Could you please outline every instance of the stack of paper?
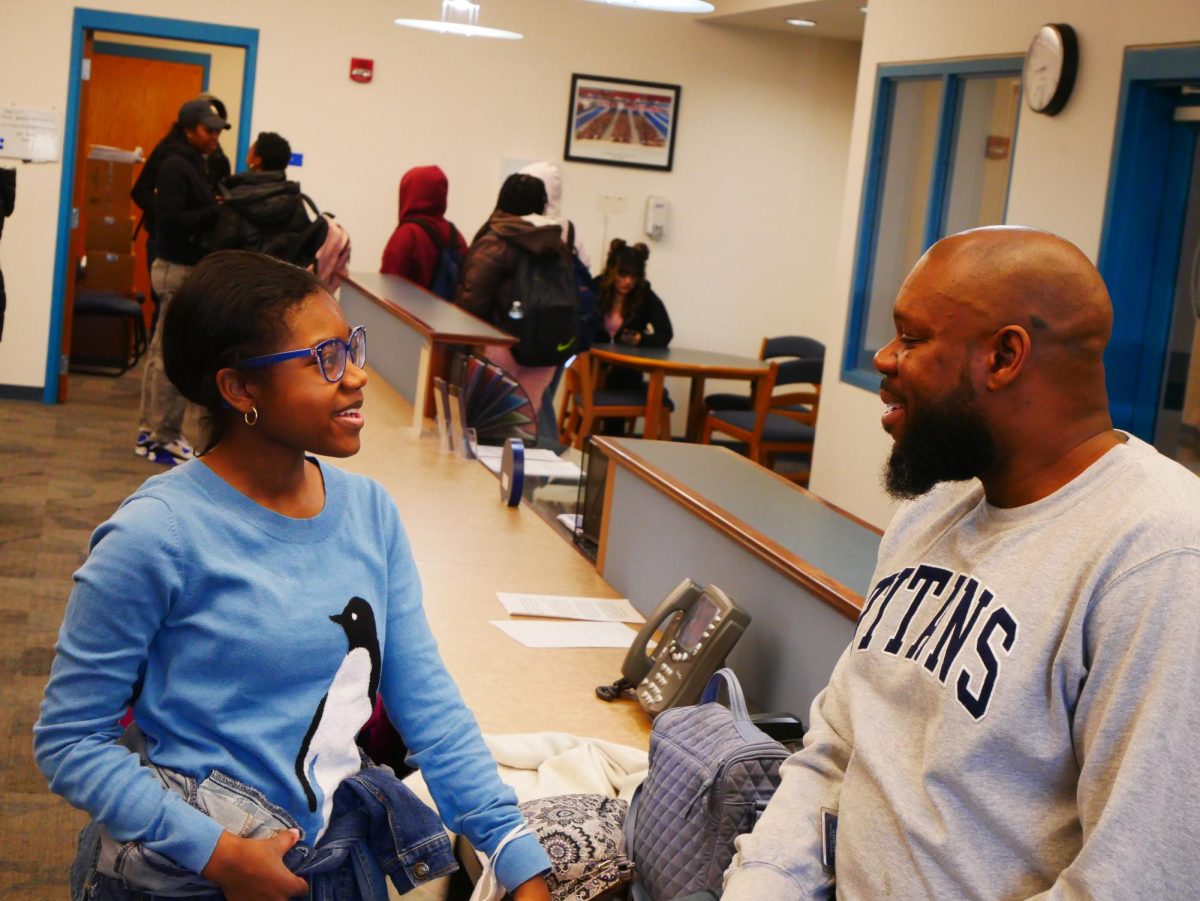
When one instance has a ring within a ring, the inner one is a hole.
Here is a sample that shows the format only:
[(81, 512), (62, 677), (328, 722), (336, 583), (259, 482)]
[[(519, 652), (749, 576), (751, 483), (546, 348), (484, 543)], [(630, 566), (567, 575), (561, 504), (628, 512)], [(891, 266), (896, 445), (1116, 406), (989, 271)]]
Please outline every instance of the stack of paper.
[[(524, 473), (528, 477), (569, 479), (578, 482), (582, 477), (582, 471), (576, 463), (559, 458), (553, 451), (543, 448), (527, 448), (524, 452)], [(482, 464), (494, 473), (499, 475), (503, 448), (479, 444), (476, 448), (476, 455)]]
[(525, 622), (506, 620), (491, 623), (527, 647), (601, 647), (628, 648), (637, 634), (623, 623), (643, 623), (645, 618), (625, 599), (609, 599), (548, 595), (535, 595), (498, 592), (498, 598), (510, 615), (550, 617), (568, 622), (531, 621)]

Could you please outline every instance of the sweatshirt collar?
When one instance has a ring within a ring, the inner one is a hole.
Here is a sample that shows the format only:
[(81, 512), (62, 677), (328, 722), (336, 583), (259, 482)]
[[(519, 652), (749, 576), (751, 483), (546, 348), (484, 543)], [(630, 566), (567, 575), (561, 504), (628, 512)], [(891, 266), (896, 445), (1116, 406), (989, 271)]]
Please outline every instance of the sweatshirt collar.
[(306, 459), (316, 464), (320, 469), (325, 489), (325, 505), (317, 515), (309, 518), (293, 518), (268, 509), (250, 498), (228, 483), (198, 458), (181, 465), (177, 470), (180, 475), (191, 479), (216, 503), (270, 536), (291, 543), (314, 543), (322, 540), (334, 530), (341, 519), (346, 500), (345, 474), (333, 467), (327, 467), (314, 457), (306, 455)]

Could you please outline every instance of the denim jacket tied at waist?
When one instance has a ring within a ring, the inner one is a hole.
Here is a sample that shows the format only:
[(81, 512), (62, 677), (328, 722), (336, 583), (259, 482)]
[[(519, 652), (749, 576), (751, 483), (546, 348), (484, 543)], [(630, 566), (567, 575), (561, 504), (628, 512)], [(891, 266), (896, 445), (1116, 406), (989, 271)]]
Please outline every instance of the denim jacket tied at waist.
[[(320, 901), (387, 901), (386, 874), (401, 893), (458, 869), (452, 848), (439, 817), (390, 771), (370, 764), (344, 780), (337, 790), (329, 823), (316, 848), (303, 845), (304, 832), (287, 811), (271, 802), (262, 793), (217, 771), (201, 782), (149, 762), (144, 756), (144, 737), (127, 733), (122, 743), (129, 745), (164, 785), (238, 837), (265, 839), (284, 829), (298, 829), (302, 839), (284, 856), (284, 864), (310, 883), (309, 898)], [(120, 842), (100, 827), (95, 870), (142, 891), (165, 897), (211, 897), (220, 890), (215, 884), (138, 842)]]

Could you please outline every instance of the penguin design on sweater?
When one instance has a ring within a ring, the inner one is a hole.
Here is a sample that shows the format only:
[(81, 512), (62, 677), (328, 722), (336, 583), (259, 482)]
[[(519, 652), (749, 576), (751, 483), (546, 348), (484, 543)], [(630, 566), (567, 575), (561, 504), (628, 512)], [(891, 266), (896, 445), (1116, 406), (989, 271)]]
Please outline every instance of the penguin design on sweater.
[(335, 790), (344, 778), (361, 769), (361, 758), (354, 738), (373, 713), (380, 676), (380, 654), (373, 610), (365, 600), (354, 596), (340, 614), (328, 616), (331, 621), (341, 626), (348, 641), (348, 650), (334, 675), (328, 691), (318, 705), (295, 760), (295, 769), (311, 811), (317, 811), (316, 788), (321, 791), (323, 826), (313, 842), (318, 841), (329, 821)]

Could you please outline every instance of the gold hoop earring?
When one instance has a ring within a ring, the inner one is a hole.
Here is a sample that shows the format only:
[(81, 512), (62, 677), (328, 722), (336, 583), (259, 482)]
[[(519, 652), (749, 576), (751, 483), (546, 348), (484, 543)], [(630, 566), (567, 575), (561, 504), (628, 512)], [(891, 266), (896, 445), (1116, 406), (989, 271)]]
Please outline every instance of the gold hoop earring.
[(252, 427), (259, 421), (259, 415), (256, 406), (252, 405), (251, 409), (252, 410), (244, 414), (243, 419), (246, 425)]

